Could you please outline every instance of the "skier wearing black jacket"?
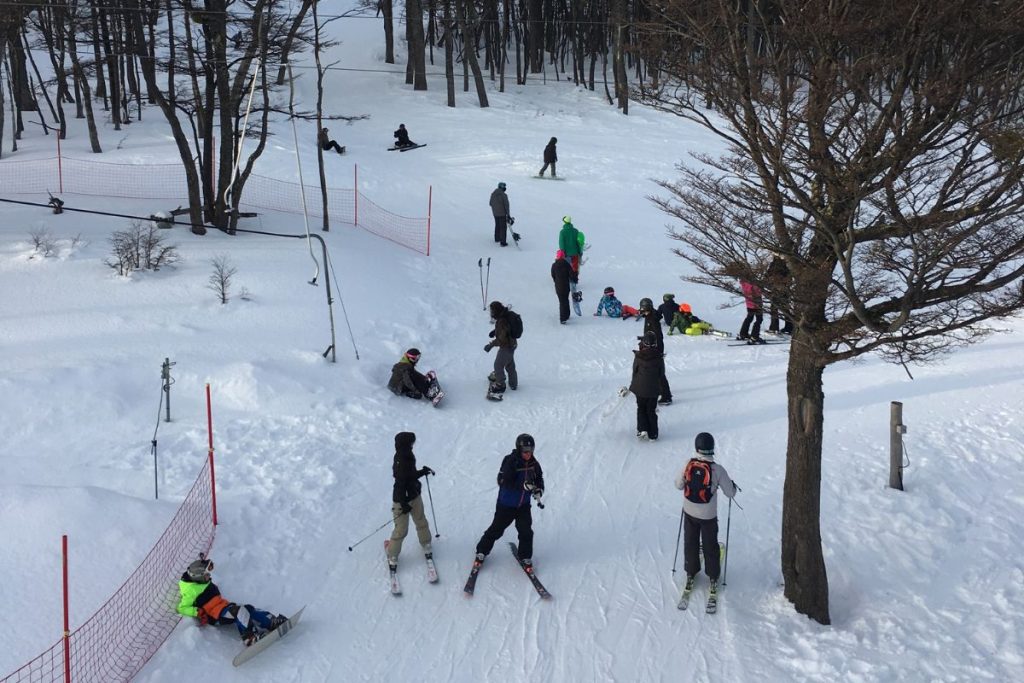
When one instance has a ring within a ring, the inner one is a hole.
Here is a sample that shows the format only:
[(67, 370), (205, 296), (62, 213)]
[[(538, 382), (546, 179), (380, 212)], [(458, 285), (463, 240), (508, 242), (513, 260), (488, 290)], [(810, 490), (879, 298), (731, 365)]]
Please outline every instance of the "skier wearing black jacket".
[(654, 332), (645, 332), (641, 340), (639, 349), (635, 351), (631, 381), (629, 388), (636, 398), (637, 410), (637, 437), (646, 440), (657, 440), (659, 435), (657, 412), (657, 405), (661, 381), (664, 374), (664, 358), (656, 347)]
[(501, 538), (507, 528), (514, 522), (518, 533), (518, 557), (529, 572), (532, 568), (533, 538), (531, 506), (531, 497), (539, 502), (544, 490), (543, 469), (533, 456), (535, 444), (534, 438), (528, 433), (517, 436), (515, 449), (503, 459), (497, 478), (499, 489), (493, 521), (483, 534), (476, 547), (475, 564), (483, 563), (496, 541)]
[(555, 291), (559, 302), (559, 318), (561, 324), (565, 324), (570, 317), (570, 282), (577, 281), (578, 277), (567, 260), (565, 260), (563, 251), (559, 250), (556, 254), (555, 260), (551, 268), (551, 276), (554, 282)]
[[(659, 353), (664, 357), (665, 351), (663, 332), (661, 326), (661, 315), (653, 306), (652, 299), (644, 297), (639, 303), (638, 308), (640, 314), (644, 319), (644, 334), (651, 332), (655, 335), (656, 347)], [(658, 403), (664, 405), (668, 405), (672, 403), (671, 389), (664, 371), (664, 362), (660, 381), (660, 396)]]
[(395, 435), (395, 453), (393, 463), (393, 472), (394, 482), (392, 498), (393, 502), (392, 511), (395, 523), (394, 528), (388, 547), (388, 561), (392, 568), (397, 567), (397, 562), (404, 540), (408, 533), (410, 514), (415, 522), (418, 539), (427, 558), (432, 558), (431, 535), (422, 500), (420, 478), (435, 473), (430, 467), (416, 468), (416, 459), (412, 449), (416, 438), (413, 432), (401, 432)]

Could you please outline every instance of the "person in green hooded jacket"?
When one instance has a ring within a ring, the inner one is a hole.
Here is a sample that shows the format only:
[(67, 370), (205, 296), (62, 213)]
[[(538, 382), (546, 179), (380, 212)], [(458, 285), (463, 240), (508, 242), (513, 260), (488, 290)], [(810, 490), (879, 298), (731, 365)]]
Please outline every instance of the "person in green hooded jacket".
[(250, 645), (287, 620), (285, 615), (274, 615), (264, 610), (258, 609), (249, 604), (239, 605), (224, 598), (216, 585), (210, 580), (214, 562), (201, 553), (198, 560), (191, 562), (179, 580), (180, 601), (176, 611), (181, 615), (196, 618), (201, 626), (209, 624), (218, 625), (235, 624), (245, 645)]
[(580, 258), (582, 251), (582, 241), (580, 238), (580, 233), (573, 225), (570, 216), (563, 216), (563, 225), (559, 234), (559, 250), (563, 251), (566, 259), (572, 267), (574, 273), (579, 274)]

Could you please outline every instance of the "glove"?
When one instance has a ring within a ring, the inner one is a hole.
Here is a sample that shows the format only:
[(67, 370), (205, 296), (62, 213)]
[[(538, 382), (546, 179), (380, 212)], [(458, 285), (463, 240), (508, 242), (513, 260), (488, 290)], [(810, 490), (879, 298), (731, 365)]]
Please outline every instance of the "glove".
[(422, 476), (435, 475), (435, 472), (430, 468), (424, 465), (419, 471), (419, 475)]
[(412, 508), (410, 504), (406, 502), (405, 502), (401, 504), (401, 510), (403, 514), (407, 514), (407, 513), (411, 512)]
[(508, 225), (510, 226), (514, 225), (515, 221), (514, 217), (510, 216), (508, 218)]
[(490, 344), (485, 345), (484, 350), (485, 352), (489, 352), (492, 348), (492, 344), (488, 343)]
[(199, 626), (206, 626), (209, 622), (209, 617), (205, 610), (199, 609), (198, 612), (197, 617), (199, 621)]
[(535, 484), (531, 482), (527, 482), (523, 484), (526, 491), (533, 492), (536, 488)]
[(489, 333), (488, 337), (494, 339), (496, 335), (496, 331), (495, 330), (491, 330)]
[(741, 489), (738, 484), (734, 481), (732, 482), (737, 492), (740, 492), (741, 490)]
[(541, 497), (542, 497), (544, 492), (543, 489), (534, 489), (531, 495), (535, 500), (540, 501)]

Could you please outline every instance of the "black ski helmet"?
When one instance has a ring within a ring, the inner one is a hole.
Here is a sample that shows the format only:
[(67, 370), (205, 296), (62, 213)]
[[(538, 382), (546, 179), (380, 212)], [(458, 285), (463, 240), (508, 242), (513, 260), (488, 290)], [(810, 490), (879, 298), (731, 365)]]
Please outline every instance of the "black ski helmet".
[(645, 297), (640, 300), (638, 307), (639, 311), (648, 311), (653, 310), (653, 301), (649, 298)]
[(647, 331), (641, 339), (641, 347), (652, 348), (657, 346), (657, 339), (656, 334), (652, 331)]
[(189, 564), (186, 573), (191, 581), (199, 583), (205, 583), (210, 581), (210, 573), (213, 568), (213, 561), (202, 557)]
[(521, 451), (526, 450), (532, 451), (535, 447), (535, 441), (533, 436), (527, 433), (521, 433), (516, 440), (516, 448)]
[(615, 292), (613, 287), (609, 286), (605, 288), (604, 289), (604, 294), (607, 295), (614, 295)]
[(714, 437), (710, 433), (702, 432), (695, 437), (695, 449), (697, 453), (702, 455), (713, 456), (715, 447)]
[(409, 348), (405, 353), (405, 358), (415, 365), (418, 361), (420, 359), (421, 353), (418, 348)]

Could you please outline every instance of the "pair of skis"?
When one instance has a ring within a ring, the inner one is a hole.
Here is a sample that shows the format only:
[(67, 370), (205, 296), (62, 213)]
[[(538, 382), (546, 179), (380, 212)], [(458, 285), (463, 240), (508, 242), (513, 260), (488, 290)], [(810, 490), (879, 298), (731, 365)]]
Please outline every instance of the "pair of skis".
[[(388, 561), (390, 590), (392, 595), (401, 596), (402, 592), (401, 586), (397, 576), (397, 565), (393, 566)], [(439, 577), (434, 562), (432, 558), (432, 554), (426, 554), (425, 559), (428, 583), (438, 583)], [(387, 553), (390, 543), (390, 539), (384, 541), (385, 555), (386, 561), (388, 557)]]
[[(526, 565), (519, 558), (517, 544), (509, 542), (510, 549), (520, 566), (526, 574), (534, 588), (542, 599), (551, 599), (551, 595), (536, 576), (531, 565)], [(473, 596), (478, 575), (483, 562), (474, 561), (471, 571), (464, 588), (464, 592), (468, 598)]]
[[(684, 585), (680, 598), (677, 604), (678, 610), (687, 610), (689, 603), (690, 597), (694, 587), (696, 576), (692, 579), (688, 579)], [(709, 614), (713, 614), (717, 613), (718, 597), (717, 590), (718, 586), (717, 582), (711, 585), (706, 605), (705, 612)], [(727, 550), (725, 544), (719, 542), (720, 566), (724, 563)]]

